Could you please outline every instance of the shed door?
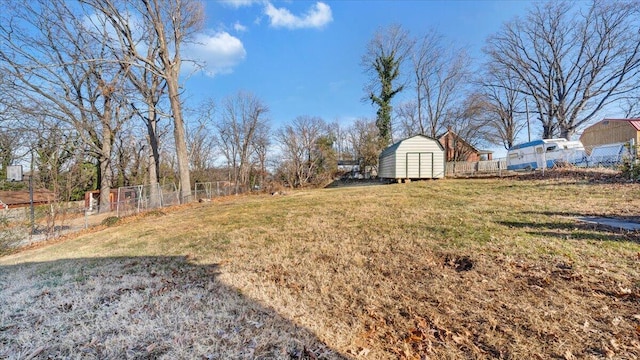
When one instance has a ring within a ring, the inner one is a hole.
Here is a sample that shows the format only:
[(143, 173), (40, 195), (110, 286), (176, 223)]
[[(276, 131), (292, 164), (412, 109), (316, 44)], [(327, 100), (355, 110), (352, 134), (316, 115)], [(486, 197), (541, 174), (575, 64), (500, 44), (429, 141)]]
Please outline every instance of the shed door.
[(405, 178), (413, 179), (420, 178), (433, 178), (434, 169), (433, 164), (434, 153), (426, 152), (406, 153), (406, 171)]

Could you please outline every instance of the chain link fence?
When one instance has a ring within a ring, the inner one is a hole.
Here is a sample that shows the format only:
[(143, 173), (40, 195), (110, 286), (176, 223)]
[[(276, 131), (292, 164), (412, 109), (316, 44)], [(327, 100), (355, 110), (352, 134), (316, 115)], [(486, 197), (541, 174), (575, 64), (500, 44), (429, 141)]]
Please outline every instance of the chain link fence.
[(175, 184), (167, 184), (163, 185), (157, 184), (153, 186), (149, 185), (142, 185), (123, 187), (118, 188), (117, 193), (115, 206), (116, 212), (115, 216), (119, 217), (131, 215), (152, 209), (176, 205), (180, 204), (180, 194)]
[(216, 181), (214, 182), (210, 182), (196, 183), (194, 187), (194, 197), (196, 201), (210, 200), (216, 197), (227, 196), (232, 195), (236, 195), (248, 192), (248, 187), (239, 185), (228, 181)]
[[(573, 166), (581, 168), (601, 168), (620, 169), (626, 164), (633, 166), (640, 166), (638, 163), (638, 148), (631, 142), (622, 142), (595, 146), (588, 148), (585, 154), (570, 161), (559, 160), (555, 162), (555, 167), (560, 167)], [(502, 176), (514, 174), (514, 171), (507, 171), (507, 158), (503, 158), (486, 161), (470, 162), (447, 162), (446, 167), (446, 177), (459, 177)]]
[[(98, 196), (97, 192), (90, 192), (84, 201), (66, 203), (60, 202), (37, 206), (32, 220), (29, 206), (12, 209), (0, 208), (0, 252), (8, 247), (24, 246), (76, 232), (81, 231), (90, 227), (113, 221), (109, 218), (119, 218), (133, 215), (147, 211), (180, 204), (180, 189), (173, 183), (166, 184), (126, 186), (111, 190), (110, 203), (103, 208), (107, 210), (100, 211)], [(228, 181), (211, 181), (213, 182), (196, 183), (190, 196), (182, 202), (210, 200), (217, 197), (246, 193), (249, 189), (245, 186), (240, 186)]]

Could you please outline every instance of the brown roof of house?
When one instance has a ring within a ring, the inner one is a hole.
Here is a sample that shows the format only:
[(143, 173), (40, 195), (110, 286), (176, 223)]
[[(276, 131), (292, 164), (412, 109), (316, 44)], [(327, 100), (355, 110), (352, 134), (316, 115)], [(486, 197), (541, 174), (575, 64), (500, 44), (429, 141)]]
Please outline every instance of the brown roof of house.
[(633, 118), (631, 119), (603, 119), (602, 121), (621, 121), (627, 122), (637, 130), (635, 131), (640, 131), (640, 118)]
[(471, 150), (475, 152), (480, 153), (480, 151), (476, 147), (472, 145), (467, 141), (456, 133), (451, 130), (447, 130), (447, 131), (436, 138), (440, 141), (445, 137), (445, 136), (450, 135), (458, 139), (458, 140), (464, 142), (462, 143), (471, 149)]
[[(0, 191), (0, 202), (9, 206), (23, 205), (30, 204), (30, 195), (28, 190), (23, 190), (19, 191)], [(34, 203), (45, 203), (53, 201), (55, 197), (54, 193), (48, 190), (44, 189), (38, 189), (33, 191), (33, 197)]]

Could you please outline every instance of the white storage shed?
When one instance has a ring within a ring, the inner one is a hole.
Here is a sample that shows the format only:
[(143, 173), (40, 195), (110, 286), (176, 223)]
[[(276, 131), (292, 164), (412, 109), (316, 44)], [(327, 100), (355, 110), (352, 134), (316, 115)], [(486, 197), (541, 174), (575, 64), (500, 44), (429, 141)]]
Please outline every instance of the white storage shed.
[(444, 149), (438, 140), (424, 135), (416, 135), (402, 140), (388, 147), (382, 151), (379, 157), (378, 176), (385, 179), (432, 179), (443, 178), (445, 175), (445, 156)]

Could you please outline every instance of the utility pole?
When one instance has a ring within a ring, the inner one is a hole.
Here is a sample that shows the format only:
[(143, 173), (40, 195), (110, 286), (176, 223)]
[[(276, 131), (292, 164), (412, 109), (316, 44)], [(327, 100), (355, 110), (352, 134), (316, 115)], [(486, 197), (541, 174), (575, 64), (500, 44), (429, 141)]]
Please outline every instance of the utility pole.
[(527, 99), (525, 96), (525, 107), (527, 124), (528, 138), (529, 143), (531, 140), (531, 136), (530, 123), (528, 105)]
[(31, 169), (29, 177), (29, 183), (30, 205), (30, 210), (31, 230), (31, 234), (32, 236), (35, 232), (35, 218), (34, 205), (33, 182), (33, 174), (34, 162), (33, 149), (31, 152), (31, 160), (30, 169)]

